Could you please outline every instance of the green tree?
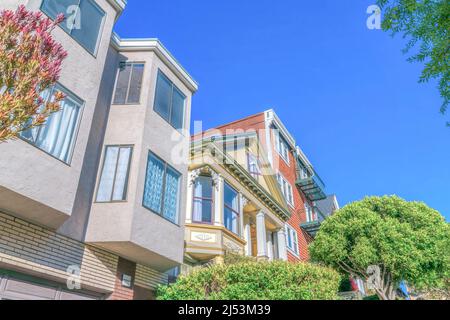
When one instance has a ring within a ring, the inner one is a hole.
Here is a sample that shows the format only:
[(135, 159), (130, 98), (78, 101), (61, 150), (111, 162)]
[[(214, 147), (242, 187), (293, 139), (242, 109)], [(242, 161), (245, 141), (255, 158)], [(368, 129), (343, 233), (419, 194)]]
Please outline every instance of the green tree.
[(350, 204), (338, 211), (323, 223), (314, 242), (310, 248), (312, 258), (343, 273), (363, 279), (372, 285), (381, 300), (391, 300), (396, 298), (396, 291), (400, 282), (404, 281), (418, 289), (435, 288), (442, 288), (448, 285), (448, 280), (450, 276), (449, 264), (450, 244), (450, 228), (448, 224), (440, 213), (419, 202), (408, 202), (396, 196), (370, 197), (358, 202)]
[(157, 295), (159, 300), (333, 300), (337, 298), (340, 281), (340, 275), (335, 271), (328, 268), (307, 264), (293, 264), (285, 262), (239, 262), (230, 264), (217, 264), (207, 268), (198, 269), (186, 276), (181, 276), (175, 284), (159, 287)]
[(449, 83), (450, 79), (450, 70), (449, 66), (450, 60), (450, 1), (446, 0), (376, 0), (382, 10), (384, 17), (382, 24), (382, 29), (389, 32), (393, 35), (402, 34), (408, 41), (403, 53), (410, 52), (414, 47), (417, 51), (409, 57), (407, 61), (424, 63), (425, 66), (420, 78), (420, 82), (427, 82), (431, 79), (436, 79), (439, 83), (438, 87), (443, 100), (441, 111), (444, 115), (448, 107), (450, 95)]
[(45, 103), (41, 97), (43, 92), (54, 85), (58, 79), (61, 69), (62, 61), (66, 58), (67, 54), (60, 44), (56, 43), (50, 34), (57, 24), (63, 21), (64, 16), (60, 14), (54, 22), (45, 17), (39, 12), (29, 12), (22, 4), (15, 12), (8, 10), (0, 11), (0, 142), (15, 138), (18, 133), (36, 126), (42, 125), (50, 114), (59, 110), (61, 102), (65, 96), (59, 92), (54, 96), (51, 102)]

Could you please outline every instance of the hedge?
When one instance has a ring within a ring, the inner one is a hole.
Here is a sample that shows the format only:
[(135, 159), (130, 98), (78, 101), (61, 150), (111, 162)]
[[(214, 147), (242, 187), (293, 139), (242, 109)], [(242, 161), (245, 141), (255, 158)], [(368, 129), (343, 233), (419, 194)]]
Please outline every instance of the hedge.
[(286, 262), (244, 262), (235, 264), (214, 265), (210, 267), (196, 270), (187, 276), (181, 276), (175, 284), (159, 287), (157, 291), (157, 299), (162, 300), (336, 300), (341, 279), (339, 274), (331, 269), (310, 264), (294, 264)]

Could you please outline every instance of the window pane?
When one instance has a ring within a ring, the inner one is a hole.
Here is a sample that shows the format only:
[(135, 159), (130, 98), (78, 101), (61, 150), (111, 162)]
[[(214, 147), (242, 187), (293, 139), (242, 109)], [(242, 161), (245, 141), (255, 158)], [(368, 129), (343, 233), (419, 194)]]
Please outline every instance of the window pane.
[(178, 210), (179, 188), (179, 182), (180, 174), (168, 166), (166, 176), (164, 198), (164, 203), (163, 216), (174, 223), (178, 223)]
[(121, 201), (126, 200), (127, 185), (128, 179), (128, 173), (131, 154), (131, 147), (121, 147), (118, 159), (116, 175), (114, 185), (114, 190), (112, 200), (117, 201)]
[(232, 232), (236, 234), (238, 234), (238, 215), (227, 207), (225, 207), (224, 212), (224, 224), (226, 228), (227, 229)]
[(59, 25), (68, 32), (70, 32), (68, 25), (72, 25), (75, 18), (75, 14), (77, 10), (79, 0), (44, 0), (41, 6), (41, 10), (48, 15), (51, 19), (55, 19), (61, 13), (65, 15), (66, 19), (72, 19), (71, 21), (65, 20)]
[(225, 184), (225, 188), (224, 195), (225, 205), (231, 208), (236, 211), (239, 211), (239, 205), (238, 201), (239, 197), (238, 198), (238, 193), (227, 184)]
[(136, 104), (140, 102), (140, 96), (142, 85), (142, 81), (144, 69), (144, 65), (142, 64), (134, 64), (133, 67), (128, 95), (128, 99), (127, 103), (130, 104)]
[(163, 194), (163, 186), (164, 172), (165, 170), (164, 165), (161, 161), (151, 154), (149, 154), (148, 160), (148, 164), (146, 177), (144, 195), (144, 199), (143, 203), (145, 207), (161, 215), (162, 198)]
[(57, 85), (56, 90), (61, 91), (66, 94), (66, 98), (61, 103), (60, 111), (54, 113), (48, 117), (44, 125), (41, 126), (35, 141), (36, 146), (64, 162), (68, 162), (75, 143), (75, 136), (81, 112), (81, 102), (72, 96), (67, 92), (58, 86)]
[(161, 73), (159, 73), (158, 76), (156, 91), (155, 98), (155, 104), (154, 108), (156, 112), (160, 114), (163, 118), (169, 121), (172, 90), (172, 86), (170, 81)]
[(127, 93), (128, 87), (131, 71), (131, 66), (130, 64), (126, 64), (122, 66), (121, 66), (119, 70), (119, 73), (117, 81), (115, 95), (113, 104), (125, 104), (126, 102)]
[(81, 24), (75, 24), (71, 34), (76, 39), (89, 51), (92, 53), (95, 53), (100, 32), (100, 31), (105, 13), (91, 0), (81, 0), (77, 18), (76, 18)]
[(178, 89), (174, 87), (172, 105), (173, 103), (172, 110), (172, 115), (171, 124), (177, 129), (183, 129), (184, 125), (184, 117), (185, 101), (185, 97)]
[(104, 164), (100, 180), (97, 196), (97, 202), (109, 202), (111, 199), (111, 195), (113, 187), (114, 179), (116, 168), (117, 161), (119, 153), (119, 147), (107, 147), (105, 157)]
[(211, 177), (204, 177), (202, 176), (196, 179), (194, 191), (193, 214), (193, 221), (197, 222), (212, 223), (212, 200), (207, 200), (212, 198), (213, 189)]

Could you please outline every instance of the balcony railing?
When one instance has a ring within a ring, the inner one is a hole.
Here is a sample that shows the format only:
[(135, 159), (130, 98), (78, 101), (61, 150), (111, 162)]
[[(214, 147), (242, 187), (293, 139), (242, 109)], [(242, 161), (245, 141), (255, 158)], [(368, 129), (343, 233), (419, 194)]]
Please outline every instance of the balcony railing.
[(314, 207), (315, 219), (316, 220), (312, 221), (301, 224), (301, 228), (307, 232), (314, 239), (316, 235), (319, 230), (322, 223), (326, 218), (326, 216), (322, 213), (318, 207)]
[(321, 200), (326, 199), (325, 185), (318, 175), (315, 172), (314, 175), (306, 178), (299, 176), (296, 183), (297, 187), (303, 192), (310, 201), (317, 201)]

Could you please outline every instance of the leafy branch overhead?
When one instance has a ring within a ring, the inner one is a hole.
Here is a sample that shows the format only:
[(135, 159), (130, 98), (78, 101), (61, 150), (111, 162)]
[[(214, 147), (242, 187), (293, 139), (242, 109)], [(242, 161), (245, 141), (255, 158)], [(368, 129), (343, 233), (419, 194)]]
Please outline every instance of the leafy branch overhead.
[(53, 86), (58, 79), (61, 69), (62, 61), (66, 58), (67, 54), (60, 44), (56, 43), (52, 37), (51, 33), (55, 26), (64, 20), (64, 16), (60, 15), (55, 21), (43, 17), (41, 12), (28, 12), (22, 4), (16, 11), (5, 10), (0, 12), (0, 142), (15, 138), (18, 133), (36, 126), (42, 125), (50, 114), (59, 110), (60, 103), (64, 98), (63, 93), (57, 93), (50, 102), (45, 104), (41, 94)]
[(415, 49), (415, 51), (408, 59), (408, 61), (423, 63), (424, 67), (420, 78), (420, 82), (427, 82), (433, 79), (437, 80), (440, 93), (443, 100), (441, 107), (441, 111), (444, 115), (448, 108), (450, 96), (449, 81), (450, 83), (450, 70), (449, 66), (450, 60), (450, 1), (446, 0), (378, 0), (378, 4), (382, 10), (384, 15), (382, 26), (383, 30), (390, 32), (392, 35), (401, 34), (408, 41), (404, 50), (405, 54)]

